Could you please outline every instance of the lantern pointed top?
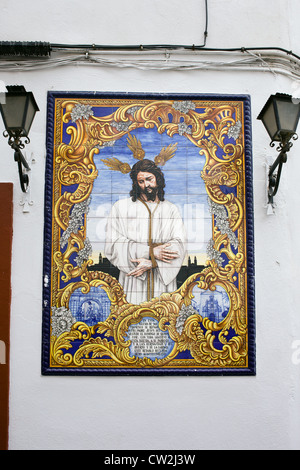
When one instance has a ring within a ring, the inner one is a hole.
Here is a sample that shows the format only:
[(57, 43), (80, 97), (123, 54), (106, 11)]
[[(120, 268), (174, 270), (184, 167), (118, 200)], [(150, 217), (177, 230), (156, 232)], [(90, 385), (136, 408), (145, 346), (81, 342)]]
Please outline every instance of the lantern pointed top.
[(9, 85), (5, 87), (8, 89), (6, 90), (10, 93), (13, 93), (26, 92), (26, 90), (24, 86), (20, 85)]

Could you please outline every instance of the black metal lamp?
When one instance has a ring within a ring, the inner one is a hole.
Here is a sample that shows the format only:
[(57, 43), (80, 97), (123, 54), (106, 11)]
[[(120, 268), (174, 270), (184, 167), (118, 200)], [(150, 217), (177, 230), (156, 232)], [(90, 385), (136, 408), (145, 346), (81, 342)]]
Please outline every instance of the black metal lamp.
[[(275, 95), (271, 95), (258, 117), (263, 123), (271, 139), (270, 146), (275, 147), (275, 142), (279, 142), (279, 145), (277, 149), (280, 152), (277, 158), (273, 164), (269, 169), (269, 173), (268, 202), (273, 204), (273, 199), (278, 190), (283, 163), (287, 162), (287, 153), (293, 145), (290, 139), (297, 140), (298, 138), (296, 131), (300, 115), (300, 104), (293, 100), (291, 95), (278, 93)], [(278, 166), (277, 174), (274, 173)]]
[[(15, 152), (14, 155), (15, 160), (18, 164), (19, 175), (21, 187), (23, 192), (26, 192), (29, 182), (28, 174), (23, 172), (23, 166), (26, 170), (30, 170), (29, 166), (21, 151), (25, 146), (25, 142), (27, 145), (30, 141), (28, 135), (34, 118), (36, 113), (39, 109), (33, 96), (32, 92), (27, 92), (23, 86), (7, 86), (7, 93), (5, 93), (5, 98), (4, 103), (0, 104), (0, 109), (5, 128), (3, 135), (8, 138), (8, 143)], [(22, 142), (21, 138), (25, 138), (24, 142)]]

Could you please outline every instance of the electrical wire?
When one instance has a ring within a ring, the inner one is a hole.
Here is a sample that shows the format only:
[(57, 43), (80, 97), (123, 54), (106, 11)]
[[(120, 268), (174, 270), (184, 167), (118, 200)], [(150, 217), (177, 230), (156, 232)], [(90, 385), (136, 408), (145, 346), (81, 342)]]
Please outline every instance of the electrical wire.
[(136, 51), (169, 49), (172, 50), (183, 50), (181, 49), (190, 50), (196, 50), (203, 49), (206, 45), (208, 33), (208, 23), (209, 19), (208, 10), (208, 0), (204, 0), (205, 2), (205, 20), (204, 41), (202, 45), (178, 45), (162, 44), (142, 45), (144, 44), (136, 45), (101, 45), (93, 44), (89, 45), (55, 44), (50, 44), (50, 50), (53, 51), (57, 50), (78, 49), (90, 50), (99, 51)]
[(251, 51), (237, 52), (223, 52), (218, 54), (206, 52), (197, 52), (189, 53), (186, 51), (159, 51), (145, 51), (141, 56), (140, 52), (132, 51), (120, 52), (104, 51), (100, 52), (92, 51), (76, 51), (56, 53), (53, 57), (47, 58), (15, 60), (0, 60), (0, 70), (4, 72), (17, 71), (32, 71), (72, 65), (81, 66), (90, 66), (124, 68), (133, 68), (141, 70), (173, 70), (177, 71), (200, 70), (219, 70), (263, 72), (269, 72), (275, 74), (281, 74), (289, 77), (295, 80), (300, 80), (300, 60), (293, 59), (279, 51), (275, 51), (272, 53), (256, 53)]
[[(224, 48), (210, 48), (206, 47), (208, 32), (209, 15), (208, 0), (204, 0), (205, 4), (205, 20), (204, 41), (202, 45), (151, 44), (129, 45), (73, 44), (53, 44), (42, 42), (0, 42), (0, 70), (13, 71), (19, 70), (23, 71), (62, 66), (76, 63), (93, 65), (119, 67), (133, 67), (141, 69), (171, 69), (175, 70), (210, 69), (222, 69), (235, 68), (257, 70), (267, 70), (273, 73), (282, 73), (289, 74), (294, 77), (299, 77), (300, 56), (289, 50), (279, 47), (246, 47)], [(212, 60), (208, 61), (202, 59), (202, 55), (207, 56), (207, 54), (216, 55), (220, 54), (223, 56), (237, 54), (252, 56), (252, 60), (246, 59), (233, 60), (229, 62)], [(143, 57), (148, 53), (154, 55), (158, 53), (165, 54), (170, 58), (172, 52), (172, 60), (156, 59), (145, 61)], [(183, 54), (195, 53), (190, 60), (176, 59), (178, 53)], [(127, 59), (128, 54), (138, 54), (138, 59)], [(125, 59), (114, 58), (116, 53), (121, 53)], [(18, 61), (11, 65), (11, 61), (18, 57)], [(108, 53), (113, 57), (108, 59), (104, 56)]]
[(0, 71), (29, 71), (74, 65), (88, 65), (104, 67), (133, 68), (144, 70), (235, 70), (244, 71), (267, 72), (286, 75), (296, 80), (300, 80), (300, 56), (289, 50), (279, 47), (247, 47), (225, 48), (210, 48), (206, 47), (208, 32), (209, 15), (208, 8), (208, 0), (205, 0), (205, 20), (204, 41), (203, 45), (180, 45), (162, 44), (130, 45), (68, 44), (53, 44), (42, 42), (0, 42)]
[(209, 48), (204, 46), (190, 45), (172, 45), (168, 44), (136, 45), (99, 45), (93, 44), (87, 45), (55, 44), (51, 44), (51, 51), (55, 52), (56, 51), (60, 52), (64, 51), (73, 50), (92, 51), (113, 52), (138, 51), (142, 52), (147, 51), (159, 51), (163, 50), (174, 51), (176, 50), (181, 51), (193, 51), (214, 52), (240, 52), (242, 53), (254, 51), (259, 52), (275, 52), (277, 51), (282, 52), (295, 59), (300, 60), (300, 56), (291, 51), (284, 48), (272, 46), (270, 47), (248, 47), (224, 48)]
[(254, 47), (215, 48), (210, 48), (206, 47), (208, 32), (209, 15), (208, 4), (208, 0), (204, 0), (205, 4), (205, 19), (204, 42), (202, 45), (153, 44), (127, 45), (112, 45), (90, 44), (66, 44), (39, 42), (20, 42), (0, 41), (0, 57), (8, 57), (8, 60), (17, 56), (21, 58), (36, 58), (38, 61), (41, 57), (50, 56), (52, 52), (57, 53), (67, 53), (76, 51), (84, 53), (97, 52), (134, 52), (177, 51), (193, 52), (230, 53), (247, 53), (256, 52), (256, 54), (281, 52), (291, 58), (300, 61), (300, 56), (292, 51), (284, 48), (275, 46), (267, 47), (260, 46)]

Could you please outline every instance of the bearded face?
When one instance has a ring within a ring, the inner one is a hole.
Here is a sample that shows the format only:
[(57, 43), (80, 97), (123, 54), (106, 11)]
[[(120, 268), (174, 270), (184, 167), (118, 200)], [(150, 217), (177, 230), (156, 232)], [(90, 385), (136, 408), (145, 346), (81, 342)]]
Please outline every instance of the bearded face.
[(140, 192), (144, 197), (146, 200), (151, 201), (155, 201), (155, 200), (157, 196), (158, 188), (155, 175), (151, 173), (147, 172), (139, 172), (137, 176), (137, 181), (140, 191)]
[(132, 188), (130, 192), (131, 198), (134, 202), (140, 197), (146, 201), (164, 201), (164, 195), (165, 181), (164, 176), (160, 168), (156, 166), (154, 162), (148, 159), (144, 159), (134, 164), (130, 173), (130, 176), (132, 180)]

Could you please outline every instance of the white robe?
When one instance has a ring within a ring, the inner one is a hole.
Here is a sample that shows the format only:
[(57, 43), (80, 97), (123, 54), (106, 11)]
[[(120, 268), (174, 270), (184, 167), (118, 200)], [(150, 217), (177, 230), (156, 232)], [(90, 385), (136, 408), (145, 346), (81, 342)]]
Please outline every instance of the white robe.
[[(186, 234), (184, 225), (178, 210), (175, 205), (167, 201), (153, 202), (146, 203), (152, 214), (150, 223), (150, 215), (144, 203), (139, 200), (134, 202), (129, 198), (118, 201), (114, 204), (107, 222), (106, 234), (105, 255), (110, 261), (115, 266), (120, 270), (119, 281), (123, 288), (128, 302), (136, 305), (153, 297), (157, 297), (166, 292), (172, 292), (177, 289), (176, 278), (186, 253)], [(178, 252), (178, 257), (169, 263), (157, 260), (157, 267), (145, 273), (138, 277), (128, 276), (128, 273), (136, 267), (138, 263), (133, 263), (131, 259), (145, 258), (150, 259), (149, 238), (149, 232), (151, 224), (151, 240), (153, 244), (171, 243), (170, 249)]]

